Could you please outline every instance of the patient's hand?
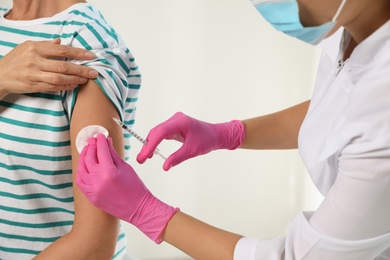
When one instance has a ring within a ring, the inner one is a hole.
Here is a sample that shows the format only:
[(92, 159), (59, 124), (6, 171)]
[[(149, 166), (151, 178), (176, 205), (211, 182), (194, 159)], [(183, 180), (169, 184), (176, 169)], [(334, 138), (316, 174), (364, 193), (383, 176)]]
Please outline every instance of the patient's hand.
[(72, 89), (76, 87), (80, 84), (86, 83), (89, 79), (97, 77), (97, 72), (91, 68), (84, 66), (78, 65), (62, 60), (66, 58), (84, 60), (90, 60), (96, 58), (93, 53), (84, 49), (76, 48), (60, 44), (60, 38), (52, 41), (41, 41), (37, 42), (29, 41), (20, 44), (6, 55), (0, 59), (0, 100), (10, 93), (29, 93)]

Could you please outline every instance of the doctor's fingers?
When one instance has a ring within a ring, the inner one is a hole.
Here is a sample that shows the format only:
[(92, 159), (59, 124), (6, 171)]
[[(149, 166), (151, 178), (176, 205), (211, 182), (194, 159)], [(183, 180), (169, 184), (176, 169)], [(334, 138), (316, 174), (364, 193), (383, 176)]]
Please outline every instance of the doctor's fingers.
[(83, 173), (79, 174), (79, 172), (76, 176), (76, 184), (82, 192), (84, 194), (88, 197), (89, 196), (94, 193), (94, 185), (93, 180), (94, 182), (94, 176), (89, 176), (91, 175)]
[(176, 140), (182, 142), (183, 138), (181, 129), (174, 124), (169, 120), (162, 123), (151, 129), (146, 139), (147, 144), (143, 145), (142, 149), (138, 154), (136, 159), (138, 163), (144, 163), (148, 158), (152, 158), (154, 152), (159, 144), (164, 140)]
[(91, 174), (95, 173), (99, 164), (97, 153), (97, 150), (96, 139), (92, 137), (88, 139), (88, 144), (86, 150), (85, 157), (83, 158), (87, 171)]
[(85, 193), (85, 192), (89, 191), (91, 183), (91, 177), (85, 163), (85, 158), (87, 154), (89, 146), (87, 144), (83, 149), (79, 157), (77, 170), (76, 175), (76, 183), (79, 188)]
[(107, 140), (107, 142), (111, 158), (110, 156), (110, 160), (111, 159), (113, 164), (117, 167), (121, 165), (122, 164), (126, 164), (120, 155), (118, 154), (113, 145), (113, 142), (111, 137), (108, 137)]
[(169, 156), (165, 162), (164, 161), (163, 168), (166, 172), (167, 171), (173, 167), (191, 158), (196, 157), (196, 154), (193, 153), (191, 147), (191, 145), (185, 144), (183, 144), (179, 149)]
[(110, 148), (114, 150), (112, 141), (111, 137), (107, 138), (102, 134), (98, 134), (96, 138), (97, 156), (97, 158), (100, 164), (107, 165), (113, 165), (114, 163), (112, 157), (112, 152)]

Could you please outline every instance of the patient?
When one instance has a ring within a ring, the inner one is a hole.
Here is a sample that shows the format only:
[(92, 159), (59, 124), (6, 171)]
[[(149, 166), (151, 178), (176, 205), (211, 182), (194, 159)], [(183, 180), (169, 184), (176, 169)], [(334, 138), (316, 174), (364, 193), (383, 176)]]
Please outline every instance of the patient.
[(83, 127), (95, 124), (105, 127), (114, 141), (116, 151), (124, 158), (129, 148), (128, 138), (124, 138), (121, 128), (112, 122), (112, 117), (117, 117), (130, 126), (134, 123), (134, 111), (141, 79), (132, 55), (116, 32), (107, 22), (95, 6), (80, 0), (63, 0), (59, 1), (47, 0), (14, 0), (12, 9), (8, 10), (0, 5), (0, 57), (4, 57), (17, 46), (28, 41), (47, 41), (61, 39), (61, 44), (88, 49), (95, 53), (96, 58), (88, 61), (70, 60), (73, 64), (84, 64), (100, 72), (96, 80), (90, 80), (76, 88), (26, 94), (7, 93), (0, 101), (0, 194), (1, 198), (0, 209), (0, 259), (122, 259), (126, 252), (126, 239), (117, 219), (95, 207), (90, 203), (73, 183), (79, 156), (74, 144), (75, 137)]

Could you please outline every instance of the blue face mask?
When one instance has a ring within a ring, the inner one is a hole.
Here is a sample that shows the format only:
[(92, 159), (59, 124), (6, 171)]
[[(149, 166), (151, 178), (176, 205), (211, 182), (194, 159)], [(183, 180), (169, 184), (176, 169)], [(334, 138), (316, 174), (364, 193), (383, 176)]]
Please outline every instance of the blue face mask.
[(258, 11), (274, 28), (287, 34), (293, 37), (295, 37), (305, 42), (316, 45), (324, 39), (336, 25), (338, 17), (345, 4), (346, 0), (342, 0), (341, 4), (335, 16), (331, 21), (319, 26), (309, 27), (305, 27), (300, 23), (299, 10), (297, 0), (251, 0)]

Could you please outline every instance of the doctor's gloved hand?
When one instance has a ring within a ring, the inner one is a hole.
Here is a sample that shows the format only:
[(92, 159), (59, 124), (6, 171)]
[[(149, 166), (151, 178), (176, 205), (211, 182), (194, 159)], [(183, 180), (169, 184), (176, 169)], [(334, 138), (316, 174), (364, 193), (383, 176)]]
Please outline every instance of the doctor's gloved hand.
[(178, 209), (170, 206), (162, 202), (154, 196), (147, 188), (130, 165), (123, 161), (121, 157), (117, 154), (113, 147), (111, 138), (106, 139), (105, 135), (99, 134), (96, 139), (91, 137), (80, 155), (77, 172), (76, 183), (80, 189), (90, 201), (95, 206), (118, 218), (133, 224), (151, 239), (157, 243), (163, 242), (160, 237), (168, 222)]
[(155, 149), (161, 141), (165, 139), (170, 140), (175, 140), (184, 143), (178, 150), (168, 157), (162, 168), (166, 171), (186, 160), (201, 155), (206, 154), (214, 150), (221, 149), (228, 149), (232, 150), (241, 146), (245, 138), (245, 131), (243, 123), (237, 120), (225, 123), (213, 124), (197, 120), (182, 113), (178, 112), (166, 121), (159, 124), (150, 131), (146, 139), (148, 143), (143, 146), (137, 157), (138, 163), (144, 163), (147, 158), (151, 158)]

